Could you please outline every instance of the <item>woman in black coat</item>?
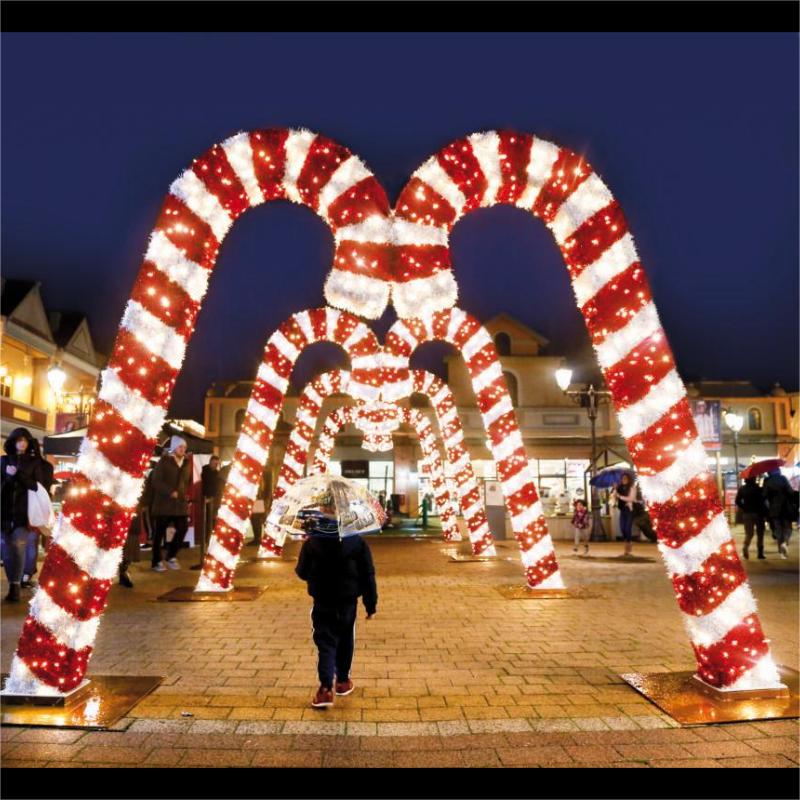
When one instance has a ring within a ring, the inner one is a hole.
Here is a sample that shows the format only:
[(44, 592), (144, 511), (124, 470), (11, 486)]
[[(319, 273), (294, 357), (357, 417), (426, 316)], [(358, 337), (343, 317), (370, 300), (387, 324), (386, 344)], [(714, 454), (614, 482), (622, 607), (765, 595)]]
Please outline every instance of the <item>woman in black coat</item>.
[(4, 445), (4, 454), (0, 459), (0, 474), (2, 485), (0, 499), (0, 519), (5, 556), (5, 567), (10, 586), (7, 601), (16, 602), (20, 601), (20, 585), (25, 562), (25, 553), (28, 540), (37, 533), (29, 527), (28, 514), (28, 491), (35, 491), (39, 483), (49, 492), (53, 478), (53, 471), (41, 455), (37, 441), (26, 428), (16, 428), (8, 437)]

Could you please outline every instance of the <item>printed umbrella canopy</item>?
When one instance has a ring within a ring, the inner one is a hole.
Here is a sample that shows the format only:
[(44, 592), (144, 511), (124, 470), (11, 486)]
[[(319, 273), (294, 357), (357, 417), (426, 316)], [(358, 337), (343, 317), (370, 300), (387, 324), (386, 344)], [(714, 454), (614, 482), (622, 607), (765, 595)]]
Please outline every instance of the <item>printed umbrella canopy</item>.
[(635, 479), (635, 473), (631, 468), (611, 466), (597, 472), (593, 479), (591, 479), (590, 484), (598, 488), (610, 488), (619, 484), (622, 475), (626, 474), (630, 475), (632, 479)]
[(317, 474), (299, 480), (281, 497), (274, 501), (267, 521), (293, 535), (304, 534), (343, 537), (380, 531), (386, 518), (385, 512), (376, 497), (360, 484), (337, 475)]

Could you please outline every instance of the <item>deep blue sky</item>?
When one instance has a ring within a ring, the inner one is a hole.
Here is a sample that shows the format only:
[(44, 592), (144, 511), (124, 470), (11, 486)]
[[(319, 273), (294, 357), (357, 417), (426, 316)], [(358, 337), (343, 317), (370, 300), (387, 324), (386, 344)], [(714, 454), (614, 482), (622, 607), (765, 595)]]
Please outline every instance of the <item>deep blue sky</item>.
[[(108, 352), (164, 194), (172, 180), (202, 151), (239, 130), (273, 126), (306, 126), (339, 140), (368, 162), (394, 200), (408, 176), (422, 161), (452, 139), (482, 129), (515, 126), (586, 154), (623, 206), (651, 282), (656, 301), (684, 376), (746, 379), (768, 387), (776, 379), (792, 390), (798, 388), (798, 38), (787, 34), (3, 34), (2, 39), (2, 274), (41, 280), (47, 305), (87, 311), (98, 348)], [(332, 240), (324, 224), (305, 208), (273, 202), (250, 212), (235, 224), (223, 247), (173, 401), (172, 413), (202, 417), (202, 396), (212, 380), (253, 377), (266, 336), (293, 311), (323, 304), (322, 285), (332, 257)], [(556, 246), (543, 225), (515, 208), (494, 208), (475, 213), (457, 225), (452, 238), (461, 305), (483, 320), (505, 310), (551, 339), (551, 352), (584, 359), (589, 347)], [(304, 355), (298, 368), (305, 376), (333, 352), (320, 344)]]

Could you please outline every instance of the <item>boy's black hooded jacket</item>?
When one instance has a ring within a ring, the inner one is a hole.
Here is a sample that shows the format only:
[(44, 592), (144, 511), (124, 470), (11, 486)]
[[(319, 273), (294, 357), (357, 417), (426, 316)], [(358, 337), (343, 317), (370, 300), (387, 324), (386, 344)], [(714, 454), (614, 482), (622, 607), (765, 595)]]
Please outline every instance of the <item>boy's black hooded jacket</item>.
[(377, 592), (374, 568), (370, 548), (360, 535), (352, 535), (344, 538), (320, 536), (311, 534), (303, 543), (296, 568), (296, 574), (308, 583), (308, 592), (320, 605), (338, 605), (362, 596), (367, 614), (375, 613), (377, 604)]

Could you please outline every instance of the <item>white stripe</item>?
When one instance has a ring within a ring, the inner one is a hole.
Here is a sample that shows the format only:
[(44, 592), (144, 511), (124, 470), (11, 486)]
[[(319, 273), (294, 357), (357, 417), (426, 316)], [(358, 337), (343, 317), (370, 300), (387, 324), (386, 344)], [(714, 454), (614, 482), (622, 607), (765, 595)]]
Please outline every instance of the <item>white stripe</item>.
[(448, 246), (449, 238), (447, 229), (396, 218), (393, 224), (393, 239), (395, 244), (399, 246), (416, 245)]
[(540, 589), (564, 589), (565, 585), (559, 569), (547, 578), (537, 584), (535, 588)]
[(324, 399), (317, 390), (314, 384), (308, 384), (304, 391), (305, 399), (319, 409), (323, 403)]
[(768, 653), (761, 657), (755, 666), (741, 675), (735, 682), (724, 687), (720, 687), (720, 691), (744, 691), (767, 688), (782, 689), (787, 688), (781, 681), (779, 672), (770, 654)]
[(234, 555), (221, 544), (216, 537), (213, 537), (210, 542), (206, 553), (221, 563), (229, 570), (234, 570), (238, 562), (238, 557)]
[(394, 334), (408, 345), (412, 352), (421, 343), (402, 320), (400, 320), (393, 325), (389, 332)]
[(502, 366), (498, 360), (490, 365), (474, 378), (472, 382), (473, 386), (473, 391), (476, 395), (488, 386), (494, 381), (502, 377)]
[[(324, 286), (324, 295), (329, 304), (355, 313), (359, 316), (375, 319), (381, 316), (389, 299), (391, 284), (382, 278), (376, 278), (346, 270), (339, 269), (334, 267), (326, 278)], [(364, 258), (358, 257), (359, 265), (365, 268), (369, 266)]]
[(83, 473), (98, 489), (124, 508), (131, 509), (135, 507), (141, 490), (142, 479), (133, 476), (117, 467), (100, 451), (95, 443), (88, 438), (83, 438), (80, 448), (78, 460), (76, 466), (77, 471)]
[(306, 160), (311, 145), (317, 135), (307, 130), (291, 130), (286, 138), (285, 149), (286, 157), (283, 184), (288, 199), (297, 203), (304, 203), (302, 198), (297, 188), (297, 180)]
[(654, 303), (649, 302), (630, 318), (623, 328), (607, 335), (601, 343), (594, 345), (600, 365), (605, 369), (609, 368), (625, 357), (646, 338), (653, 336), (655, 342), (657, 333), (661, 331), (661, 326)]
[(699, 438), (694, 440), (683, 450), (678, 455), (674, 462), (669, 466), (655, 475), (650, 476), (640, 475), (639, 479), (645, 499), (651, 503), (663, 503), (670, 499), (676, 492), (701, 473), (706, 472), (706, 452)]
[(170, 193), (182, 200), (191, 211), (210, 226), (218, 242), (223, 240), (233, 221), (216, 196), (209, 191), (201, 179), (195, 174), (193, 170), (189, 169), (173, 182), (170, 188)]
[(466, 202), (466, 198), (439, 163), (435, 156), (427, 160), (412, 176), (426, 183), (452, 206), (456, 213), (456, 219), (460, 216)]
[(152, 235), (144, 259), (150, 261), (173, 282), (177, 284), (196, 302), (200, 302), (206, 293), (211, 272), (198, 264), (188, 259), (180, 249), (173, 244), (163, 232), (156, 230)]
[(554, 552), (553, 544), (549, 534), (535, 543), (533, 547), (525, 551), (521, 551), (521, 559), (525, 567), (532, 566)]
[(331, 175), (329, 180), (320, 192), (317, 211), (321, 215), (332, 222), (328, 217), (328, 207), (340, 196), (367, 178), (372, 177), (372, 173), (358, 157), (352, 155), (341, 163)]
[(462, 511), (463, 515), (467, 520), (471, 520), (480, 513), (484, 510), (484, 504), (479, 500), (472, 505), (467, 508), (462, 507)]
[(289, 380), (279, 375), (270, 364), (263, 362), (259, 366), (257, 374), (257, 380), (267, 384), (277, 389), (284, 395), (288, 388)]
[(571, 282), (576, 298), (578, 306), (582, 307), (590, 300), (609, 282), (615, 277), (623, 272), (632, 264), (638, 261), (638, 255), (631, 234), (627, 233), (613, 244), (596, 260), (589, 265)]
[(218, 517), (230, 527), (242, 534), (244, 534), (246, 530), (246, 521), (237, 515), (230, 507), (224, 504), (219, 508)]
[(450, 309), (450, 315), (445, 336), (445, 340), (450, 343), (453, 343), (462, 325), (467, 321), (468, 315), (461, 308)]
[(383, 384), (381, 387), (381, 396), (384, 401), (394, 401), (402, 399), (411, 395), (413, 388), (413, 382), (410, 376), (402, 380), (395, 382)]
[[(430, 392), (432, 387), (425, 387), (424, 385), (421, 387), (422, 391), (427, 393), (431, 402), (437, 409), (442, 403), (451, 398), (452, 394), (448, 386), (443, 383), (440, 388), (431, 397)], [(434, 384), (432, 380), (430, 384)]]
[(268, 450), (263, 448), (250, 436), (246, 434), (240, 434), (239, 438), (237, 442), (236, 448), (250, 457), (260, 464), (266, 464), (269, 454)]
[(509, 412), (513, 412), (513, 404), (509, 396), (506, 394), (499, 399), (489, 410), (484, 413), (483, 418), (484, 426), (487, 428), (503, 415)]
[(149, 438), (157, 437), (162, 427), (166, 414), (166, 409), (153, 404), (141, 396), (140, 390), (129, 387), (121, 379), (115, 369), (109, 368), (101, 372), (102, 382), (98, 397), (112, 406), (124, 419), (143, 433)]
[(491, 337), (484, 327), (480, 327), (475, 332), (464, 344), (462, 348), (462, 355), (465, 361), (469, 361), (482, 349), (487, 345), (494, 343)]
[(227, 592), (233, 589), (232, 585), (226, 588), (223, 587), (211, 579), (202, 574), (201, 573), (194, 591), (197, 592)]
[(40, 681), (27, 667), (22, 659), (15, 653), (12, 659), (10, 673), (3, 688), (2, 693), (23, 695), (46, 696), (60, 696), (58, 690)]
[(492, 451), (495, 462), (504, 460), (511, 456), (517, 449), (524, 447), (522, 437), (518, 429), (508, 433), (502, 441), (498, 444), (493, 446)]
[(146, 347), (148, 351), (164, 360), (175, 369), (179, 369), (184, 357), (187, 341), (172, 328), (150, 313), (137, 301), (129, 300), (121, 321), (121, 327), (131, 332), (138, 341)]
[(381, 353), (381, 366), (388, 368), (393, 368), (402, 369), (408, 367), (408, 359), (406, 356), (393, 354), (385, 352)]
[(500, 150), (500, 138), (496, 131), (472, 134), (468, 138), (477, 161), (486, 180), (487, 186), (481, 202), (481, 206), (492, 206), (496, 201), (497, 193), (501, 186), (502, 180)]
[(229, 138), (222, 143), (222, 147), (232, 168), (240, 181), (247, 195), (251, 208), (264, 203), (265, 199), (256, 177), (253, 162), (253, 154), (249, 134), (242, 132)]
[(683, 617), (692, 642), (697, 645), (707, 647), (719, 641), (733, 628), (743, 622), (746, 617), (756, 613), (756, 604), (749, 586), (745, 583), (738, 586), (716, 609), (705, 615), (696, 615), (684, 614)]
[(327, 306), (325, 309), (325, 320), (326, 336), (328, 341), (335, 342), (334, 337), (336, 331), (340, 320), (342, 316), (342, 312), (334, 308)]
[(326, 372), (318, 378), (319, 383), (322, 389), (323, 396), (327, 397), (333, 394), (335, 389), (332, 378), (333, 372)]
[(517, 515), (511, 517), (512, 528), (515, 533), (519, 533), (536, 520), (542, 516), (542, 509), (541, 502), (537, 500), (534, 504), (526, 508)]
[(445, 448), (449, 451), (453, 448), (461, 444), (463, 440), (463, 431), (459, 429), (456, 429), (453, 434), (452, 434), (444, 440)]
[(597, 174), (593, 172), (565, 199), (549, 226), (557, 242), (563, 246), (567, 240), (582, 224), (611, 203), (614, 198), (610, 191)]
[(351, 367), (353, 371), (358, 370), (362, 370), (370, 371), (379, 369), (380, 365), (378, 361), (378, 354), (376, 353), (353, 357), (351, 359)]
[(243, 496), (251, 500), (255, 500), (258, 488), (258, 485), (241, 472), (240, 468), (235, 464), (231, 469), (228, 476), (227, 483), (232, 486)]
[(511, 477), (501, 482), (504, 496), (508, 497), (515, 493), (527, 485), (533, 483), (531, 475), (528, 470), (522, 469)]
[(660, 419), (669, 409), (686, 396), (686, 391), (683, 383), (676, 370), (671, 370), (662, 380), (651, 386), (645, 397), (618, 412), (618, 418), (623, 436), (627, 439), (644, 431)]
[(724, 515), (721, 513), (716, 516), (696, 535), (677, 548), (673, 548), (662, 542), (657, 543), (668, 571), (673, 576), (688, 575), (698, 571), (709, 557), (720, 550), (727, 543), (733, 544), (729, 527)]
[(283, 356), (293, 363), (299, 356), (301, 351), (289, 340), (287, 339), (281, 331), (277, 330), (270, 336), (270, 343), (276, 347), (281, 354)]
[(100, 619), (99, 616), (86, 621), (81, 621), (77, 619), (51, 599), (44, 588), (40, 588), (35, 594), (30, 605), (30, 615), (48, 629), (63, 646), (76, 650), (80, 650), (92, 644), (95, 640)]
[(471, 463), (469, 455), (467, 452), (464, 452), (463, 456), (456, 461), (455, 462), (451, 462), (451, 466), (455, 473), (459, 473), (467, 468)]
[(288, 452), (284, 455), (284, 464), (294, 471), (298, 476), (302, 476), (304, 471), (304, 465), (295, 458)]
[(553, 144), (542, 139), (534, 138), (532, 143), (529, 161), (527, 167), (527, 186), (516, 203), (517, 206), (528, 210), (532, 208), (543, 186), (550, 176), (552, 168), (558, 157), (560, 148)]
[(392, 220), (386, 217), (373, 214), (362, 221), (349, 225), (341, 227), (336, 231), (335, 239), (337, 243), (348, 241), (363, 243), (388, 244), (392, 242), (394, 234)]
[[(297, 411), (295, 419), (296, 423), (299, 422), (310, 428), (313, 435), (317, 420), (317, 416), (310, 413), (307, 409), (300, 407)], [(297, 434), (298, 439), (305, 441), (305, 437), (298, 428), (295, 428), (293, 432)]]
[(270, 431), (274, 430), (277, 420), (279, 416), (279, 412), (274, 410), (259, 402), (251, 396), (247, 406), (247, 413), (267, 427)]
[(92, 537), (87, 536), (75, 528), (66, 517), (61, 514), (57, 523), (57, 528), (54, 532), (53, 540), (64, 550), (68, 553), (74, 562), (91, 577), (98, 580), (110, 580), (117, 575), (123, 548), (105, 549), (100, 547)]
[(313, 326), (308, 311), (303, 311), (294, 315), (294, 319), (299, 326), (308, 343), (312, 343), (317, 341)]

